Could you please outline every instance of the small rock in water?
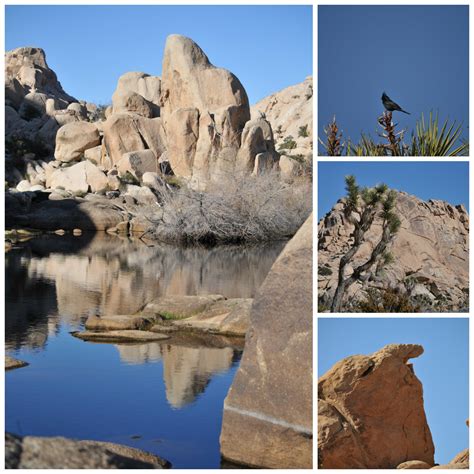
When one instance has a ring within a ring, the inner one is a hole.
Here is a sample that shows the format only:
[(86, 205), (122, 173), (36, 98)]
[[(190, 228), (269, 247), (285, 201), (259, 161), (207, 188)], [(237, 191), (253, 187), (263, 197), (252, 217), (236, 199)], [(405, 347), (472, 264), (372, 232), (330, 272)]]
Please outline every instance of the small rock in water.
[(13, 357), (6, 355), (5, 358), (5, 370), (10, 370), (27, 366), (29, 365), (27, 362), (13, 358)]

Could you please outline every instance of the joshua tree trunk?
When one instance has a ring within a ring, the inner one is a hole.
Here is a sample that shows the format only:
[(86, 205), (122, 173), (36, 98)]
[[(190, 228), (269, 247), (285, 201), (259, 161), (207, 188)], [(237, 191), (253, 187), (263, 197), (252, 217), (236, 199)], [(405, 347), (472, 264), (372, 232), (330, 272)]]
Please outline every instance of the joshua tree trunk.
[(383, 230), (381, 238), (379, 242), (373, 250), (369, 259), (363, 264), (354, 269), (353, 273), (344, 280), (344, 276), (345, 268), (360, 247), (361, 243), (360, 241), (357, 246), (352, 247), (340, 260), (338, 278), (338, 285), (335, 292), (331, 306), (331, 312), (340, 312), (342, 305), (344, 296), (347, 290), (352, 284), (358, 280), (363, 273), (371, 268), (378, 258), (379, 256), (383, 254), (392, 236), (388, 222), (384, 220), (383, 225)]
[[(349, 287), (356, 281), (360, 279), (362, 274), (371, 268), (377, 260), (385, 251), (387, 245), (400, 226), (400, 221), (393, 211), (396, 200), (396, 192), (388, 189), (386, 185), (380, 184), (373, 188), (360, 188), (357, 184), (354, 176), (345, 177), (347, 196), (344, 206), (344, 213), (346, 217), (354, 226), (353, 236), (354, 240), (349, 250), (341, 258), (339, 263), (338, 284), (331, 305), (331, 312), (340, 312), (342, 307), (344, 295)], [(376, 215), (382, 216), (382, 234), (379, 242), (375, 247), (367, 261), (353, 270), (352, 274), (346, 278), (344, 278), (346, 267), (352, 260), (364, 241), (364, 236), (371, 227)]]

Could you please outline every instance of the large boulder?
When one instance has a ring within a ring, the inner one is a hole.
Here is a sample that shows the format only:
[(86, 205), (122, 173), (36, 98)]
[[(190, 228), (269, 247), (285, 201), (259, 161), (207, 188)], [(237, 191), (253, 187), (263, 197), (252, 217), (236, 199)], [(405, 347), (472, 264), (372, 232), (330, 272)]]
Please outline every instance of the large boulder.
[(170, 467), (170, 463), (163, 459), (150, 453), (125, 446), (107, 442), (74, 440), (60, 437), (40, 437), (32, 436), (20, 437), (6, 432), (5, 439), (5, 468), (10, 469), (161, 469)]
[(106, 151), (112, 165), (117, 164), (122, 158), (123, 154), (143, 150), (152, 150), (158, 159), (165, 150), (165, 135), (160, 117), (152, 119), (135, 114), (127, 113), (125, 114), (112, 114), (103, 124), (104, 142)]
[[(210, 180), (217, 180), (224, 174), (232, 172), (237, 152), (240, 146), (240, 137), (245, 124), (251, 118), (247, 94), (236, 76), (224, 69), (213, 66), (201, 48), (190, 39), (180, 35), (170, 35), (167, 39), (163, 58), (161, 92), (161, 114), (167, 135), (179, 136), (175, 132), (184, 127), (190, 130), (177, 143), (167, 140), (172, 146), (169, 151), (169, 159), (171, 167), (176, 175), (191, 179), (196, 187), (203, 187)], [(186, 122), (184, 126), (179, 123), (184, 118)], [(182, 172), (182, 162), (187, 164)]]
[(106, 190), (108, 185), (108, 180), (106, 175), (95, 166), (92, 162), (86, 160), (72, 166), (64, 168), (59, 168), (50, 175), (46, 182), (47, 186), (52, 189), (60, 188), (74, 193), (85, 194), (90, 190), (92, 192), (101, 192)]
[(156, 172), (159, 168), (158, 160), (155, 154), (152, 150), (142, 150), (128, 153), (125, 153), (121, 159), (117, 162), (116, 167), (120, 176), (124, 177), (130, 174), (138, 180), (140, 181), (144, 173), (149, 172)]
[(120, 100), (115, 99), (115, 103), (121, 105), (114, 105), (114, 113), (129, 113), (127, 112), (135, 113), (144, 117), (149, 118), (153, 118), (154, 114), (152, 106), (149, 102), (140, 95), (134, 92), (127, 92), (120, 96)]
[(247, 122), (242, 133), (241, 145), (237, 157), (237, 170), (251, 173), (255, 168), (257, 154), (266, 153), (271, 162), (277, 162), (279, 155), (275, 152), (272, 129), (270, 123), (263, 118), (259, 118)]
[(256, 296), (251, 310), (250, 327), (246, 337), (245, 350), (240, 366), (224, 403), (223, 425), (220, 439), (222, 456), (227, 459), (245, 465), (268, 468), (312, 468), (312, 462), (312, 300), (312, 215), (287, 245), (274, 264)]
[(121, 113), (134, 112), (147, 117), (159, 117), (160, 113), (160, 107), (161, 79), (157, 76), (153, 76), (140, 72), (128, 72), (120, 77), (118, 81), (117, 87), (112, 97), (113, 113)]
[(78, 160), (84, 157), (85, 150), (95, 147), (100, 145), (100, 135), (96, 125), (86, 122), (72, 122), (61, 127), (58, 131), (56, 137), (55, 159), (59, 161), (68, 162)]
[(423, 352), (422, 346), (411, 344), (391, 344), (368, 356), (357, 355), (346, 358), (336, 364), (318, 380), (318, 468), (350, 469), (386, 469), (395, 468), (406, 461), (417, 460), (434, 466), (434, 446), (424, 410), (422, 385), (408, 360), (420, 356)]
[(39, 117), (46, 113), (46, 103), (48, 100), (48, 95), (34, 91), (26, 94), (23, 100), (19, 109), (19, 113), (21, 117), (27, 120), (31, 120), (32, 118)]

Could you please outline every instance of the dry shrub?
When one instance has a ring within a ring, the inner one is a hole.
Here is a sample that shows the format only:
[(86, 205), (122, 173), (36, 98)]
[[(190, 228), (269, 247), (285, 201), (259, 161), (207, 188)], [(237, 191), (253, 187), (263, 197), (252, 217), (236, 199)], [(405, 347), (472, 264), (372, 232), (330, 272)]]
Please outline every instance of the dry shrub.
[(302, 176), (289, 183), (283, 182), (276, 171), (271, 171), (259, 176), (235, 175), (209, 185), (204, 193), (184, 186), (178, 189), (167, 190), (164, 194), (160, 215), (152, 218), (156, 225), (155, 236), (160, 240), (184, 243), (203, 243), (207, 244), (251, 242), (281, 239), (291, 237), (305, 221), (311, 211), (311, 181)]

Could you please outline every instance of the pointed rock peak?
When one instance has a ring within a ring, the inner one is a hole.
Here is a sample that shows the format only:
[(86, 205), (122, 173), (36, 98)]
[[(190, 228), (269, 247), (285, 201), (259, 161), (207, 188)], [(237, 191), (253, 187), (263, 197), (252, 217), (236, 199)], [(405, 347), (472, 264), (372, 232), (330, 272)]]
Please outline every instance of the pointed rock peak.
[(173, 34), (168, 36), (166, 41), (164, 57), (170, 57), (174, 60), (178, 60), (180, 59), (184, 61), (190, 66), (194, 66), (198, 65), (203, 66), (212, 66), (207, 56), (197, 43), (196, 43), (190, 38), (177, 34)]

